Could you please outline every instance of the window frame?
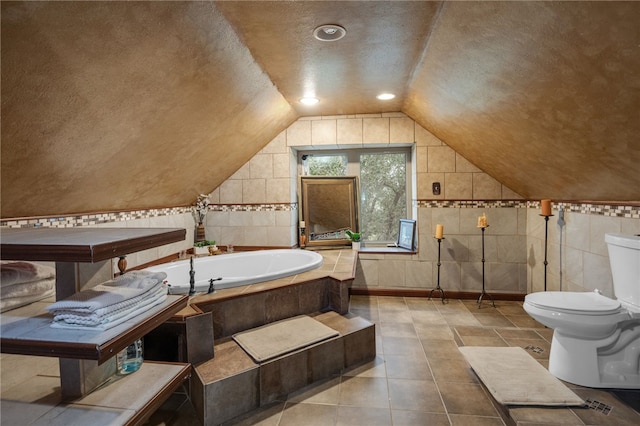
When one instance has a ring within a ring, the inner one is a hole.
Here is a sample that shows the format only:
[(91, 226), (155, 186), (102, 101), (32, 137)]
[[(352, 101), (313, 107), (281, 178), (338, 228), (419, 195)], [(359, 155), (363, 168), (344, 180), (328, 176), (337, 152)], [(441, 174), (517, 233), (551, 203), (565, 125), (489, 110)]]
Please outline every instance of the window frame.
[[(360, 185), (360, 154), (392, 154), (403, 153), (405, 156), (405, 179), (406, 197), (405, 197), (407, 217), (404, 219), (415, 220), (413, 213), (412, 202), (413, 190), (412, 185), (414, 181), (413, 171), (414, 151), (414, 146), (403, 145), (401, 146), (395, 146), (356, 148), (299, 149), (297, 153), (298, 179), (303, 176), (310, 176), (304, 174), (305, 170), (303, 156), (318, 155), (318, 156), (339, 155), (347, 155), (347, 163), (346, 176), (358, 176), (358, 191), (359, 197), (362, 196)], [(366, 245), (376, 247), (386, 246), (397, 243), (397, 236), (395, 240), (388, 240), (366, 241)], [(362, 202), (361, 197), (358, 204), (359, 225), (362, 229), (362, 213), (361, 215)]]

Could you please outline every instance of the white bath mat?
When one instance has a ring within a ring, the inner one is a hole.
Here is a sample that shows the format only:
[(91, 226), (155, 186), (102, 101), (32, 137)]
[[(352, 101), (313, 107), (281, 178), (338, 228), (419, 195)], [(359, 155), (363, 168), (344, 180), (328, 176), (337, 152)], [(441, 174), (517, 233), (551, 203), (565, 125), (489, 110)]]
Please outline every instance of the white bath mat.
[(308, 316), (303, 315), (286, 319), (260, 327), (234, 334), (233, 339), (257, 362), (263, 362), (296, 350), (339, 335), (337, 331), (319, 322)]
[(466, 346), (459, 349), (478, 376), (495, 399), (503, 405), (575, 406), (583, 406), (585, 402), (540, 364), (521, 347), (480, 347)]

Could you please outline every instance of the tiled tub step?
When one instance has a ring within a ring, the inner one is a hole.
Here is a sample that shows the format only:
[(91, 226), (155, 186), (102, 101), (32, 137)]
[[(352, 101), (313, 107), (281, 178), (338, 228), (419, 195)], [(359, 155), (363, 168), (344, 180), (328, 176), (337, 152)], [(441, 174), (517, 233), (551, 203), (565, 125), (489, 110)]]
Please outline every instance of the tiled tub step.
[(344, 370), (375, 359), (375, 325), (362, 318), (351, 314), (341, 315), (332, 311), (310, 316), (327, 326), (337, 330), (341, 335), (257, 365), (232, 338), (225, 338), (215, 342), (215, 358), (195, 366), (191, 384), (191, 395), (193, 404), (204, 425), (217, 425), (285, 396), (314, 382), (340, 373)]

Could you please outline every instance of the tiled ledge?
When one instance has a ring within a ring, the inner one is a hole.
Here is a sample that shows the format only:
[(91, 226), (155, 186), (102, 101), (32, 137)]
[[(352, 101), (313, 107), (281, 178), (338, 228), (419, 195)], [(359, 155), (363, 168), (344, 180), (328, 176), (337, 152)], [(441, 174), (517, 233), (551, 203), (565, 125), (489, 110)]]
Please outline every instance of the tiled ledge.
[(359, 253), (372, 254), (397, 254), (412, 255), (417, 254), (417, 250), (410, 250), (398, 247), (373, 246), (368, 247), (363, 245), (358, 251)]

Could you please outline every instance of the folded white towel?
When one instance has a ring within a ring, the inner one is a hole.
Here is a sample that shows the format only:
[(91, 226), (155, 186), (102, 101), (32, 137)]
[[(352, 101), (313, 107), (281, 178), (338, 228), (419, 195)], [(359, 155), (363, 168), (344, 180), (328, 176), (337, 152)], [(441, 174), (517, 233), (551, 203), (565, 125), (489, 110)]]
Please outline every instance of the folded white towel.
[(99, 313), (100, 310), (91, 313), (72, 311), (74, 310), (64, 310), (55, 312), (54, 321), (63, 321), (70, 324), (79, 324), (89, 326), (93, 326), (106, 323), (111, 322), (126, 315), (132, 311), (151, 304), (160, 298), (165, 299), (167, 294), (166, 285), (161, 285), (148, 294), (138, 302), (107, 313)]
[(67, 314), (78, 315), (94, 315), (98, 317), (102, 317), (107, 316), (125, 309), (129, 309), (136, 306), (138, 304), (143, 300), (158, 292), (167, 292), (165, 282), (159, 282), (147, 291), (139, 295), (105, 307), (93, 310), (84, 308), (56, 309), (49, 309), (51, 306), (47, 308), (54, 316)]
[(166, 293), (159, 297), (151, 301), (151, 303), (147, 305), (138, 307), (130, 311), (124, 316), (117, 318), (112, 321), (97, 325), (89, 326), (78, 324), (70, 324), (63, 321), (52, 321), (51, 328), (71, 329), (89, 331), (91, 330), (100, 332), (112, 328), (125, 322), (128, 320), (146, 312), (152, 307), (162, 303), (166, 300), (167, 296)]
[(0, 287), (0, 299), (6, 299), (18, 297), (37, 296), (50, 291), (55, 288), (55, 278), (42, 279), (42, 280), (18, 283), (12, 285)]
[(76, 293), (65, 299), (57, 302), (45, 308), (50, 312), (74, 310), (78, 312), (85, 312), (90, 313), (105, 308), (113, 310), (121, 309), (124, 306), (116, 304), (135, 304), (149, 292), (161, 285), (166, 276), (165, 272), (153, 273), (146, 271), (133, 271), (87, 290)]
[(161, 282), (168, 276), (163, 272), (153, 272), (145, 270), (141, 270), (139, 271), (131, 271), (123, 275), (118, 276), (112, 280), (102, 283), (106, 286), (121, 287), (143, 289), (151, 282)]
[(31, 262), (19, 261), (0, 261), (0, 286), (4, 287), (19, 283), (36, 281), (55, 277), (55, 268)]

